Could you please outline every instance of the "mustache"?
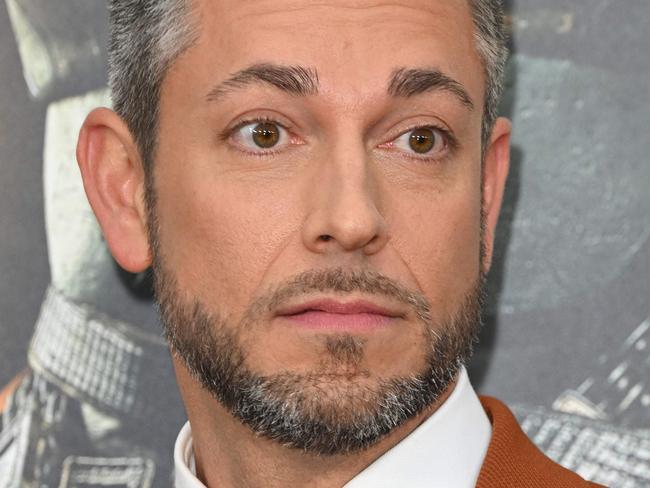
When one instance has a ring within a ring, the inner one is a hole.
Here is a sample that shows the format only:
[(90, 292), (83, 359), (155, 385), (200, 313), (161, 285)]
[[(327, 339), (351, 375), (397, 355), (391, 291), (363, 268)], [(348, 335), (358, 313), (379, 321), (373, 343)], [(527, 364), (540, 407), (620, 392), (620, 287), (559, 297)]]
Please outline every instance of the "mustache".
[(308, 270), (294, 276), (282, 284), (272, 287), (264, 294), (253, 301), (248, 314), (250, 318), (271, 313), (290, 299), (318, 292), (328, 292), (338, 294), (357, 292), (386, 297), (398, 301), (413, 310), (420, 320), (429, 324), (431, 320), (431, 305), (422, 293), (412, 290), (396, 281), (374, 270), (364, 269), (351, 270), (340, 267), (335, 268)]

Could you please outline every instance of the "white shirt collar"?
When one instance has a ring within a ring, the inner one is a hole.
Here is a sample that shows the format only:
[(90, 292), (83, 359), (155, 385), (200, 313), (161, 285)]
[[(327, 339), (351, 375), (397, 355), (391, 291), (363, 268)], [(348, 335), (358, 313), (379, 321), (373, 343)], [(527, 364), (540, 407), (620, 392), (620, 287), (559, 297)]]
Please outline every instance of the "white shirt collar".
[[(491, 425), (469, 381), (466, 371), (462, 367), (455, 389), (442, 406), (431, 416), (399, 443), (380, 457), (344, 486), (347, 488), (376, 488), (402, 486), (413, 488), (474, 488), (491, 438)], [(206, 488), (196, 477), (190, 425), (188, 421), (183, 427), (176, 441), (174, 455), (176, 488)]]

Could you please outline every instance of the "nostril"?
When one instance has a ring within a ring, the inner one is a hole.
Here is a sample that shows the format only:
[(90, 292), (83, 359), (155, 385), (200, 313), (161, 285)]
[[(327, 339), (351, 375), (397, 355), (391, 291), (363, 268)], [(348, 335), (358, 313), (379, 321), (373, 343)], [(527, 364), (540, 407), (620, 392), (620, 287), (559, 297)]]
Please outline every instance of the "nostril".
[(319, 239), (325, 242), (327, 242), (333, 238), (329, 235), (321, 235), (320, 234)]

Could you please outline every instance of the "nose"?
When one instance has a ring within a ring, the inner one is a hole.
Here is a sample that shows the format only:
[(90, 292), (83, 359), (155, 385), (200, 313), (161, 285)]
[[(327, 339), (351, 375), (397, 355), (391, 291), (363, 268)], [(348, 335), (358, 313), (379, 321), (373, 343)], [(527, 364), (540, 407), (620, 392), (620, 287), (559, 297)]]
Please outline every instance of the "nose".
[(359, 251), (366, 255), (371, 255), (378, 252), (385, 246), (389, 239), (387, 222), (378, 209), (379, 191), (364, 149), (360, 147), (354, 151), (341, 151), (337, 154), (331, 154), (326, 161), (318, 165), (318, 170), (313, 173), (307, 198), (309, 211), (303, 226), (302, 235), (304, 245), (313, 252), (324, 254), (330, 253)]

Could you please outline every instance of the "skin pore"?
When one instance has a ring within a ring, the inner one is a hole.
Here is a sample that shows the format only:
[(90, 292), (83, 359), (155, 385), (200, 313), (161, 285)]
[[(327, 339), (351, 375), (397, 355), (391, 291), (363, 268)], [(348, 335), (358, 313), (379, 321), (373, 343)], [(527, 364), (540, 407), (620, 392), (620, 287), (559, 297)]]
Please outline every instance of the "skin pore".
[[(357, 388), (374, 389), (383, 380), (420, 374), (427, 366), (428, 335), (415, 307), (388, 294), (367, 292), (358, 287), (346, 292), (329, 288), (288, 297), (251, 321), (244, 320), (254, 301), (305, 273), (338, 270), (382, 276), (427, 301), (432, 332), (441, 334), (458, 314), (489, 267), (493, 237), (508, 167), (509, 122), (498, 119), (481, 165), (481, 123), (485, 80), (481, 63), (475, 51), (470, 9), (465, 0), (387, 2), (326, 0), (315, 2), (250, 0), (246, 2), (197, 0), (194, 7), (199, 29), (198, 41), (173, 63), (162, 85), (154, 175), (155, 209), (145, 208), (145, 178), (136, 144), (122, 120), (106, 108), (91, 112), (80, 135), (78, 158), (87, 193), (114, 256), (129, 271), (142, 271), (155, 260), (163, 264), (175, 298), (184, 304), (199, 304), (237, 338), (245, 366), (260, 376), (318, 374), (336, 379), (322, 384), (324, 402)], [(399, 441), (436, 410), (453, 389), (454, 380), (435, 401), (364, 450), (327, 455), (291, 448), (256, 434), (217, 399), (176, 354), (173, 362), (192, 428), (198, 475), (207, 486), (341, 486)], [(396, 312), (388, 326), (345, 333), (296, 327), (278, 311), (316, 297), (348, 303), (362, 299)], [(331, 345), (340, 337), (362, 345), (362, 354), (343, 355)], [(417, 74), (425, 87), (399, 85)], [(151, 246), (152, 228), (157, 242)]]

